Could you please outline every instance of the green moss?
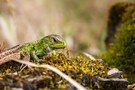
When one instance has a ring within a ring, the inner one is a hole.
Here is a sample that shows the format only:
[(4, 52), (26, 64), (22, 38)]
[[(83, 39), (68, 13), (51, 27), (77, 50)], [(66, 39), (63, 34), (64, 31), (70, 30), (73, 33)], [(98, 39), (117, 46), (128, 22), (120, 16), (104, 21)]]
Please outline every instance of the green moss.
[(123, 21), (123, 16), (126, 12), (130, 12), (129, 11), (133, 6), (134, 8), (134, 4), (130, 3), (118, 3), (114, 5), (110, 8), (109, 13), (107, 25), (107, 36), (105, 41), (107, 49), (108, 48), (115, 42), (115, 33), (116, 35), (119, 31), (118, 27), (119, 28), (120, 27), (124, 20)]
[[(53, 66), (59, 69), (70, 77), (74, 79), (79, 83), (84, 86), (88, 88), (94, 88), (93, 84), (94, 85), (96, 85), (96, 76), (99, 77), (99, 76), (105, 78), (107, 77), (107, 72), (108, 70), (106, 66), (104, 66), (97, 61), (90, 60), (89, 58), (82, 56), (72, 56), (68, 57), (61, 53), (56, 53), (56, 55), (50, 54), (42, 58), (44, 59), (38, 62), (33, 62), (40, 64), (48, 64)], [(26, 67), (28, 68), (23, 69), (21, 72), (18, 70), (19, 68), (18, 67), (20, 67), (20, 63), (19, 66), (15, 66), (14, 67), (14, 63), (11, 62), (2, 65), (6, 67), (4, 68), (1, 67), (0, 77), (4, 80), (1, 82), (6, 83), (4, 82), (9, 83), (11, 84), (9, 86), (13, 84), (13, 86), (17, 83), (21, 85), (22, 84), (26, 86), (28, 86), (27, 88), (31, 86), (34, 86), (39, 89), (43, 89), (45, 88), (49, 90), (50, 89), (64, 89), (70, 86), (70, 85), (66, 80), (62, 79), (59, 75), (55, 73), (50, 70), (41, 68), (31, 68), (33, 69)], [(19, 72), (18, 75), (14, 75), (13, 72), (18, 72)], [(10, 66), (6, 64), (9, 64), (13, 67), (11, 68), (10, 68), (8, 67)], [(28, 81), (29, 77), (30, 79), (31, 80), (33, 79), (34, 81)], [(16, 67), (17, 67), (17, 68), (16, 71), (15, 70)], [(15, 81), (16, 81), (16, 83), (12, 82)], [(11, 63), (12, 63), (12, 65), (10, 64)], [(35, 78), (36, 76), (36, 80)], [(7, 71), (8, 69), (8, 72)]]
[(127, 8), (126, 7), (126, 12), (121, 16), (122, 20), (120, 21), (122, 21), (120, 26), (119, 27), (119, 33), (117, 33), (115, 39), (116, 39), (114, 45), (104, 54), (102, 56), (103, 59), (108, 62), (108, 64), (114, 67), (116, 67), (123, 71), (124, 71), (124, 72), (129, 79), (130, 80), (132, 80), (129, 82), (135, 82), (135, 76), (132, 74), (135, 74), (135, 60), (134, 62), (135, 58), (135, 5), (133, 5), (131, 6)]
[(92, 76), (99, 76), (103, 77), (107, 75), (106, 74), (108, 70), (103, 65), (96, 61), (91, 60), (82, 56), (70, 57), (69, 58), (67, 57), (63, 54), (58, 54), (54, 56), (47, 56), (44, 58), (45, 60), (44, 64), (45, 63), (46, 63), (50, 65), (52, 65), (58, 68), (63, 71), (72, 71), (76, 73), (78, 72), (82, 72), (86, 74), (88, 74)]

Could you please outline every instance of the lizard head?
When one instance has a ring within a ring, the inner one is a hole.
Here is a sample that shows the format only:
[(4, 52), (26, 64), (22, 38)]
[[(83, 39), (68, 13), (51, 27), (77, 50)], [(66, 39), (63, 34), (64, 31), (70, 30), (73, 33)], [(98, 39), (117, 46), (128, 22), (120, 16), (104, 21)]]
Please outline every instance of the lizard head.
[(47, 43), (49, 47), (49, 48), (53, 50), (56, 49), (64, 49), (67, 45), (66, 41), (60, 36), (55, 34), (50, 34), (52, 35), (49, 35), (43, 38), (46, 44)]

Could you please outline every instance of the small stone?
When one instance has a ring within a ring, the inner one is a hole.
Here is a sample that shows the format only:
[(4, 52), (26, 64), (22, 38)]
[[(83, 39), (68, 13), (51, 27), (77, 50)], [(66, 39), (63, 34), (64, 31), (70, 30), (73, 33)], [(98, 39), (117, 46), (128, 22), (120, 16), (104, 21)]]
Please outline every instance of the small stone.
[(98, 79), (97, 77), (98, 83), (99, 85), (101, 90), (127, 90), (128, 83), (127, 79), (120, 79), (116, 78), (110, 79), (106, 79), (98, 77)]
[(109, 70), (107, 74), (108, 74), (108, 78), (122, 78), (122, 71), (120, 71), (116, 68), (111, 68), (113, 69)]
[(135, 90), (135, 84), (130, 84), (132, 85), (128, 85), (128, 90)]

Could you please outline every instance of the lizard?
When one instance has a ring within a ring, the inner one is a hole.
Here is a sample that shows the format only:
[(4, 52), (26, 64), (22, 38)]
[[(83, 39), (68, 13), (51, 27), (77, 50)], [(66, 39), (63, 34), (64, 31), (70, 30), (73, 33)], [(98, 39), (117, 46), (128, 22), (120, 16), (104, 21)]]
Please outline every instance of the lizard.
[(57, 49), (64, 49), (67, 45), (66, 41), (60, 36), (55, 34), (51, 34), (49, 35), (44, 37), (36, 41), (22, 44), (17, 45), (13, 47), (5, 49), (2, 51), (0, 51), (0, 64), (2, 64), (11, 60), (12, 59), (20, 59), (22, 56), (25, 57), (25, 55), (29, 57), (35, 59), (33, 60), (38, 60), (52, 51), (55, 51)]

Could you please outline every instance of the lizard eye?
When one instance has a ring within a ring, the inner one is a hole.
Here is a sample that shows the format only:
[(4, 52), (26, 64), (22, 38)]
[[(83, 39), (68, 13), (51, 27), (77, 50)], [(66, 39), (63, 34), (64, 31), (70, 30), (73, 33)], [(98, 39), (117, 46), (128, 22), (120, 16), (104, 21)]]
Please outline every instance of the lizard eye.
[(58, 42), (57, 41), (54, 37), (53, 40), (54, 42)]

